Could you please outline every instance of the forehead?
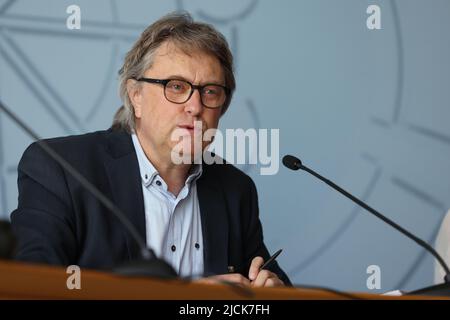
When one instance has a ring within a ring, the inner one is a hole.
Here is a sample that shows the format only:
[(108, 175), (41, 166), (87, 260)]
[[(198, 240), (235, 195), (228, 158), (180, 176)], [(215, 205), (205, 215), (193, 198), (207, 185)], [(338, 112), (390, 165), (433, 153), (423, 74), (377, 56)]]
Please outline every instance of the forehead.
[(151, 75), (155, 77), (162, 77), (179, 76), (193, 82), (204, 83), (208, 82), (217, 83), (223, 83), (224, 79), (223, 70), (219, 61), (216, 57), (208, 53), (194, 49), (190, 50), (183, 49), (176, 45), (170, 42), (164, 42), (155, 52), (152, 65), (147, 71), (145, 75)]

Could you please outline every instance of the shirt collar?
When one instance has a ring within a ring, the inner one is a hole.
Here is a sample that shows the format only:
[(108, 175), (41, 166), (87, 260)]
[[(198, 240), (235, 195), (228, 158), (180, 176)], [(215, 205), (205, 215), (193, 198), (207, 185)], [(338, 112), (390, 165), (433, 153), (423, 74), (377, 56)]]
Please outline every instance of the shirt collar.
[[(155, 167), (154, 167), (145, 154), (143, 150), (137, 135), (133, 132), (132, 137), (133, 144), (136, 151), (140, 172), (141, 177), (143, 184), (147, 187), (152, 184), (153, 181), (159, 174)], [(202, 175), (203, 171), (202, 164), (196, 164), (191, 167), (188, 178), (187, 177), (185, 185), (190, 185), (192, 182), (197, 180)]]

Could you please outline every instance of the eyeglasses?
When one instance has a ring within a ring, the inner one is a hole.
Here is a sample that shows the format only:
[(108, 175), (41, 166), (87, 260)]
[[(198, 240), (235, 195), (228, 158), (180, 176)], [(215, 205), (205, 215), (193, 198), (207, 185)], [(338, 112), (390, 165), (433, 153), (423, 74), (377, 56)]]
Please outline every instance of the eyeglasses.
[(173, 103), (180, 104), (187, 102), (191, 97), (195, 89), (198, 89), (200, 94), (202, 104), (208, 108), (214, 109), (222, 107), (225, 103), (230, 90), (224, 86), (216, 84), (206, 84), (202, 86), (196, 85), (184, 80), (174, 79), (164, 79), (166, 80), (147, 78), (139, 78), (135, 81), (141, 81), (156, 84), (160, 84), (164, 86), (164, 94), (167, 100)]

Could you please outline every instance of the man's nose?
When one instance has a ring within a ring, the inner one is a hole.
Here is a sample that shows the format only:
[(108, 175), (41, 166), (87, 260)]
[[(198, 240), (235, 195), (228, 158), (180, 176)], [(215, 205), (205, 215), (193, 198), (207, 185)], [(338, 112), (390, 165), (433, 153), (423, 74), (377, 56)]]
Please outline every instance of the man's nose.
[(195, 89), (190, 98), (185, 104), (185, 111), (192, 115), (196, 115), (201, 114), (202, 110), (203, 110), (203, 106), (200, 93), (198, 89)]

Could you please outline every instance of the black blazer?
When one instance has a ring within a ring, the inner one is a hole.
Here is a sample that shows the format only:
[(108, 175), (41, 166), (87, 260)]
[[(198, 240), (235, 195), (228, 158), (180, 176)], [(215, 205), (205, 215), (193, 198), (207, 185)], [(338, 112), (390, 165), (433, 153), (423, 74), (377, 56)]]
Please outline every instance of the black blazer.
[[(74, 264), (83, 268), (110, 269), (119, 264), (140, 257), (138, 245), (117, 218), (103, 206), (85, 189), (42, 150), (38, 144), (33, 143), (25, 151), (18, 167), (18, 185), (19, 191), (18, 208), (11, 214), (11, 224), (18, 241), (16, 256), (18, 260), (67, 266)], [(197, 180), (197, 185), (203, 235), (204, 265), (206, 275), (228, 273), (228, 266), (240, 267), (242, 275), (247, 276), (250, 260), (256, 256), (261, 256), (266, 260), (269, 254), (263, 242), (263, 234), (259, 216), (256, 188), (251, 178), (230, 164), (203, 164), (203, 175)], [(124, 132), (110, 130), (46, 140), (49, 145), (118, 206), (135, 226), (142, 237), (146, 239), (144, 205), (138, 161), (130, 135)], [(290, 281), (277, 263), (271, 269), (288, 285)]]

